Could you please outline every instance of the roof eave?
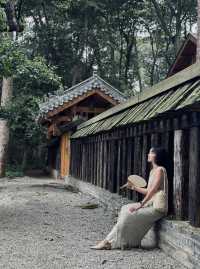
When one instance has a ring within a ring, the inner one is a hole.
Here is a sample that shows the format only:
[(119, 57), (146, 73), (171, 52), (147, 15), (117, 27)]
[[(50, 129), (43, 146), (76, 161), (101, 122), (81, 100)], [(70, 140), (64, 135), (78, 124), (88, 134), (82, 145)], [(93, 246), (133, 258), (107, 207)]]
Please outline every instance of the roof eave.
[(78, 130), (85, 127), (91, 124), (99, 121), (108, 117), (124, 110), (136, 104), (144, 101), (155, 96), (182, 84), (190, 80), (200, 76), (200, 63), (196, 63), (168, 78), (156, 84), (149, 89), (145, 89), (140, 93), (126, 101), (98, 115), (78, 126)]

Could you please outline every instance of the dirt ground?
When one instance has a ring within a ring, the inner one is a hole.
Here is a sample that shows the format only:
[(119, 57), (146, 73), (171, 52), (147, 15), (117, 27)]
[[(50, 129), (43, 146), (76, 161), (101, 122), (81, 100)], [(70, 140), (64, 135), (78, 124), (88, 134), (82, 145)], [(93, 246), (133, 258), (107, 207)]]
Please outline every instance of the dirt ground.
[[(25, 177), (10, 179), (4, 178), (0, 180), (0, 268), (9, 269), (18, 269), (27, 268), (34, 269), (43, 268), (41, 269), (88, 268), (93, 269), (100, 268), (127, 269), (131, 268), (144, 269), (150, 268), (155, 269), (160, 268), (165, 269), (179, 268), (179, 264), (171, 258), (167, 256), (159, 249), (135, 249), (123, 251), (119, 250), (102, 251), (90, 250), (90, 246), (95, 244), (97, 240), (102, 239), (109, 232), (113, 225), (115, 219), (112, 213), (105, 208), (93, 197), (69, 189), (61, 182), (46, 178), (38, 178)], [(80, 206), (90, 202), (100, 205), (94, 209), (82, 209)]]

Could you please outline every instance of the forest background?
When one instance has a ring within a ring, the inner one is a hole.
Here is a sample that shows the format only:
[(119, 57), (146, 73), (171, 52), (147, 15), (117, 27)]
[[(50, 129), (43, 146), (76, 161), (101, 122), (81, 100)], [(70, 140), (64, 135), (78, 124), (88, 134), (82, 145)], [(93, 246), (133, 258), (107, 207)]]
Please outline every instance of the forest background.
[(6, 158), (6, 176), (23, 175), (27, 169), (40, 169), (45, 167), (46, 154), (45, 147), (45, 129), (36, 122), (39, 111), (39, 103), (44, 101), (50, 94), (59, 93), (92, 75), (94, 65), (98, 67), (98, 74), (104, 79), (128, 96), (132, 96), (165, 78), (168, 70), (175, 58), (178, 50), (189, 32), (196, 30), (197, 10), (197, 1), (191, 0), (129, 0), (9, 0), (0, 0), (0, 97), (1, 101), (0, 114), (0, 119), (7, 122), (9, 127), (6, 135), (9, 139), (9, 145)]

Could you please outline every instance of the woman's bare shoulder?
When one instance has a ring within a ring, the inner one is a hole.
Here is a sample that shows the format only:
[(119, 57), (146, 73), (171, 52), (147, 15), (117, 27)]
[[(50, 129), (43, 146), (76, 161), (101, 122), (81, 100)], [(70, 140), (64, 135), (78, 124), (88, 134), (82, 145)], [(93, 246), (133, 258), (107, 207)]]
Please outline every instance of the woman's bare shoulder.
[(164, 173), (164, 169), (166, 169), (162, 166), (158, 166), (155, 170), (155, 174), (163, 175)]

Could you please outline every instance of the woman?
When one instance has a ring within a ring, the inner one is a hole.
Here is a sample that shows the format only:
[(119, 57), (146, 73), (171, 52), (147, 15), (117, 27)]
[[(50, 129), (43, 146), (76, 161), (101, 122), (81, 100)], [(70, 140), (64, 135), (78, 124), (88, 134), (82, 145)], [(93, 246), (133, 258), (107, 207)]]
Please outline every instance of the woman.
[(144, 198), (141, 202), (132, 203), (122, 206), (117, 222), (111, 231), (106, 237), (103, 241), (99, 242), (96, 246), (90, 247), (93, 249), (122, 249), (134, 247), (139, 247), (144, 236), (152, 226), (154, 222), (163, 217), (167, 215), (168, 207), (168, 198), (166, 198), (167, 206), (165, 212), (156, 210), (153, 206), (153, 196), (156, 192), (160, 190), (164, 190), (166, 194), (166, 197), (168, 197), (168, 181), (165, 166), (167, 159), (165, 150), (161, 148), (154, 148), (156, 147), (150, 149), (148, 156), (148, 162), (151, 163), (152, 168), (150, 172), (148, 184), (147, 188), (142, 188), (134, 186), (130, 183), (128, 184), (128, 188), (136, 191), (146, 196)]

